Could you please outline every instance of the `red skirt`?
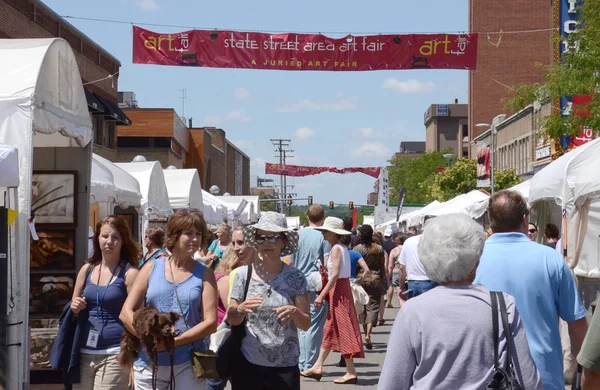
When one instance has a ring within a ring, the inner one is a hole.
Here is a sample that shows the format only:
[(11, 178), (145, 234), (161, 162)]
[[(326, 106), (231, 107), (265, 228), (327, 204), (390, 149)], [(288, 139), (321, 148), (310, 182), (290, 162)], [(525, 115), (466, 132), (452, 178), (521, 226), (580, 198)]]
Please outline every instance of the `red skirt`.
[(338, 279), (334, 287), (328, 294), (329, 307), (326, 322), (324, 328), (324, 335), (322, 345), (323, 348), (339, 351), (343, 358), (365, 358), (360, 329), (355, 309), (351, 286), (348, 278)]

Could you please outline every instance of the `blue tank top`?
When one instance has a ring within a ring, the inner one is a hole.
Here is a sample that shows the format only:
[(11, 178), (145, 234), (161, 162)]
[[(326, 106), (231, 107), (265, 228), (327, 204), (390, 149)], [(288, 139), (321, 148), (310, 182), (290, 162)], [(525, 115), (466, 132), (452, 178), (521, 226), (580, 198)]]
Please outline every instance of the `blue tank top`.
[[(166, 279), (165, 274), (166, 269), (165, 265), (168, 258), (159, 258), (154, 261), (154, 266), (148, 282), (148, 289), (146, 295), (146, 305), (151, 306), (162, 312), (168, 312), (173, 311), (181, 315), (181, 311), (174, 290), (174, 284)], [(189, 327), (193, 327), (202, 321), (202, 305), (203, 275), (206, 267), (196, 261), (192, 274), (185, 280), (177, 285), (178, 293), (186, 320)], [(191, 361), (192, 344), (186, 344), (176, 348), (174, 354), (174, 364), (178, 365)], [(134, 365), (149, 367), (151, 362), (142, 347)], [(170, 359), (167, 352), (161, 352), (158, 356), (158, 366), (170, 366)], [(174, 326), (179, 335), (187, 330), (184, 320), (180, 318)], [(194, 342), (194, 347), (198, 350), (207, 350), (206, 340)]]
[[(83, 293), (89, 313), (89, 320), (85, 322), (82, 334), (83, 348), (90, 350), (103, 350), (119, 347), (121, 335), (124, 329), (124, 325), (119, 318), (120, 313), (127, 296), (127, 290), (124, 278), (128, 263), (124, 263), (116, 276), (108, 286), (100, 286), (96, 284), (98, 280), (91, 280), (92, 272), (88, 275)], [(93, 328), (99, 332), (99, 337), (95, 349), (86, 345), (90, 329)]]

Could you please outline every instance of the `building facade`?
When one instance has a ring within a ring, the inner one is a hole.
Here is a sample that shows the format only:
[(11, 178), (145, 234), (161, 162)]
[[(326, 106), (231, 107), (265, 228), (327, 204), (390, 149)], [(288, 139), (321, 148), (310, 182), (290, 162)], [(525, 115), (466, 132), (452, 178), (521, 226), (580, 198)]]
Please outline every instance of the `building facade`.
[[(554, 61), (553, 22), (553, 2), (549, 0), (512, 0), (508, 6), (505, 2), (490, 0), (469, 0), (469, 32), (479, 32), (477, 71), (469, 71), (469, 120), (468, 129), (470, 130), (469, 139), (476, 138), (487, 129), (474, 126), (479, 123), (488, 123), (494, 117), (503, 112), (510, 116), (514, 113), (506, 111), (506, 105), (512, 96), (511, 88), (520, 84), (528, 83), (543, 82), (544, 68), (536, 64), (549, 65)], [(523, 31), (519, 33), (501, 33), (500, 31)]]
[(454, 155), (458, 157), (468, 156), (468, 104), (458, 104), (456, 100), (454, 104), (433, 104), (424, 112), (424, 124), (426, 128), (426, 151), (441, 151), (447, 149), (451, 149)]

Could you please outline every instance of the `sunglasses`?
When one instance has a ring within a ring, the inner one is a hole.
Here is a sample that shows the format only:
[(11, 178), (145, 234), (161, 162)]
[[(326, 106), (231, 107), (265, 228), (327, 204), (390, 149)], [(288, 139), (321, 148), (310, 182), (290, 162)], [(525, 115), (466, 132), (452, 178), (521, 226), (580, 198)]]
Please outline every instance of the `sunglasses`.
[(534, 233), (538, 231), (535, 229), (529, 229), (529, 231), (528, 229), (529, 233), (533, 234)]
[(179, 209), (177, 213), (180, 215), (188, 215), (193, 214), (202, 216), (203, 214), (199, 209), (193, 208), (186, 208), (182, 209)]
[(273, 244), (277, 243), (282, 237), (282, 235), (280, 234), (273, 234), (271, 235), (255, 235), (255, 240), (257, 244), (262, 244), (266, 241)]

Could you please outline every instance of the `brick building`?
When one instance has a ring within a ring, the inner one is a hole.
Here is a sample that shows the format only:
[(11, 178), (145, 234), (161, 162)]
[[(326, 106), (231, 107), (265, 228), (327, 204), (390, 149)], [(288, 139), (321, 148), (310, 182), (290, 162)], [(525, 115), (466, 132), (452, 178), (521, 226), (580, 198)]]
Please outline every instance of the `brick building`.
[(426, 128), (426, 151), (441, 151), (445, 149), (452, 149), (454, 155), (460, 158), (468, 155), (468, 104), (458, 104), (456, 99), (454, 104), (433, 104), (424, 112), (424, 124)]
[[(552, 0), (514, 0), (507, 4), (501, 1), (491, 0), (469, 0), (469, 32), (479, 32), (477, 71), (469, 71), (469, 139), (474, 139), (487, 129), (474, 127), (478, 123), (490, 123), (498, 114), (505, 113), (510, 117), (514, 112), (507, 112), (505, 105), (511, 97), (511, 91), (502, 84), (512, 87), (524, 83), (543, 82), (544, 69), (536, 66), (537, 62), (547, 66), (552, 63), (554, 58), (553, 29), (553, 15)], [(486, 34), (486, 32), (499, 32), (500, 30), (509, 31), (540, 30), (544, 31), (496, 34)]]
[(117, 105), (118, 77), (118, 72), (121, 66), (121, 62), (41, 2), (36, 0), (0, 0), (0, 38), (25, 39), (58, 37), (67, 41), (73, 49), (85, 90), (93, 126), (94, 153), (99, 154), (109, 159), (113, 159), (116, 153), (116, 124), (127, 125), (130, 121)]

